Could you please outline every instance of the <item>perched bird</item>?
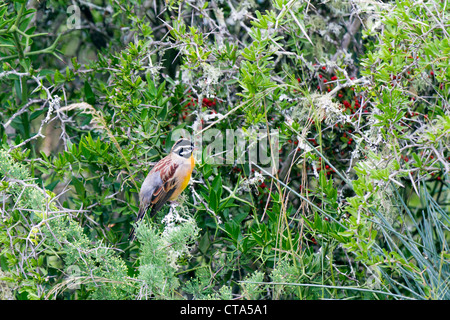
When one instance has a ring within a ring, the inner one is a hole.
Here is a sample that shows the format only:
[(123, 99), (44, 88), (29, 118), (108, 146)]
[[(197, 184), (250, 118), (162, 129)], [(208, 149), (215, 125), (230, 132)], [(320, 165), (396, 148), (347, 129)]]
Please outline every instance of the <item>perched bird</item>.
[[(150, 210), (150, 217), (153, 217), (167, 201), (175, 201), (181, 193), (187, 186), (189, 182), (195, 163), (193, 155), (194, 145), (190, 140), (182, 138), (177, 141), (173, 146), (169, 154), (157, 163), (148, 174), (141, 187), (139, 195), (139, 210), (136, 222), (140, 221), (144, 216), (149, 208)], [(133, 227), (129, 236), (129, 240), (134, 241), (135, 237), (135, 228)]]

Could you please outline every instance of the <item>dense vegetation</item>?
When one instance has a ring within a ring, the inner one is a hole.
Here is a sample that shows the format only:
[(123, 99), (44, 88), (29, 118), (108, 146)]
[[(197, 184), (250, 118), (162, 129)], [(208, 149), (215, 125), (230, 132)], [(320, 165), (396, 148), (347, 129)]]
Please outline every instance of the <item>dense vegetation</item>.
[[(0, 1), (0, 299), (449, 299), (450, 177), (450, 5), (445, 1), (374, 1), (226, 0), (146, 1), (142, 0)], [(154, 163), (167, 154), (179, 131), (195, 140), (199, 150), (192, 180), (175, 207), (165, 206), (155, 217), (138, 224), (136, 242), (127, 239), (137, 213), (139, 188)], [(266, 164), (249, 156), (265, 140)]]

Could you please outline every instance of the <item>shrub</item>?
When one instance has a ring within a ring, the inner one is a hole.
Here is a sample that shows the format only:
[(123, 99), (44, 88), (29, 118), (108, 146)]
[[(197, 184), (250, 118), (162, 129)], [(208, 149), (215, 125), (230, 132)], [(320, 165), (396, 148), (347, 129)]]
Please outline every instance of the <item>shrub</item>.
[[(1, 201), (0, 244), (0, 286), (8, 288), (2, 298), (34, 299), (449, 299), (449, 179), (450, 145), (448, 9), (444, 2), (407, 0), (391, 2), (299, 1), (132, 1), (76, 2), (71, 6), (57, 0), (40, 3), (17, 1), (0, 5), (0, 121), (0, 195)], [(131, 243), (126, 239), (138, 208), (138, 189), (153, 164), (168, 153), (179, 132), (191, 137), (200, 148), (193, 176), (177, 207), (167, 205), (151, 220), (147, 218), (137, 226), (137, 241)]]

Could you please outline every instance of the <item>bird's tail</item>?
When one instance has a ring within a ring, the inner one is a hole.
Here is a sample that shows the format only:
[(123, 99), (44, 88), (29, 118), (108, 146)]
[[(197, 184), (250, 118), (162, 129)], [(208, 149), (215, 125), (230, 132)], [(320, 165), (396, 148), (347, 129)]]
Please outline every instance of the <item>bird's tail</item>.
[[(140, 220), (142, 220), (148, 208), (148, 206), (140, 206), (139, 209), (138, 215), (135, 222), (135, 226)], [(128, 239), (130, 241), (134, 241), (136, 237), (135, 231), (136, 231), (134, 226), (132, 226)]]
[(134, 241), (136, 236), (135, 233), (135, 227), (132, 227), (129, 235), (128, 240), (132, 242)]

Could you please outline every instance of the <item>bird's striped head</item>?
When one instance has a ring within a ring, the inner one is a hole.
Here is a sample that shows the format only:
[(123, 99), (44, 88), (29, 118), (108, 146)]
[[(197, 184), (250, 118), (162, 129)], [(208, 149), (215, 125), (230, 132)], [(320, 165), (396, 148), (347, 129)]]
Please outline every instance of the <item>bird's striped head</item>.
[(185, 158), (190, 158), (194, 149), (194, 145), (190, 140), (183, 138), (181, 138), (174, 144), (171, 150), (171, 152)]

